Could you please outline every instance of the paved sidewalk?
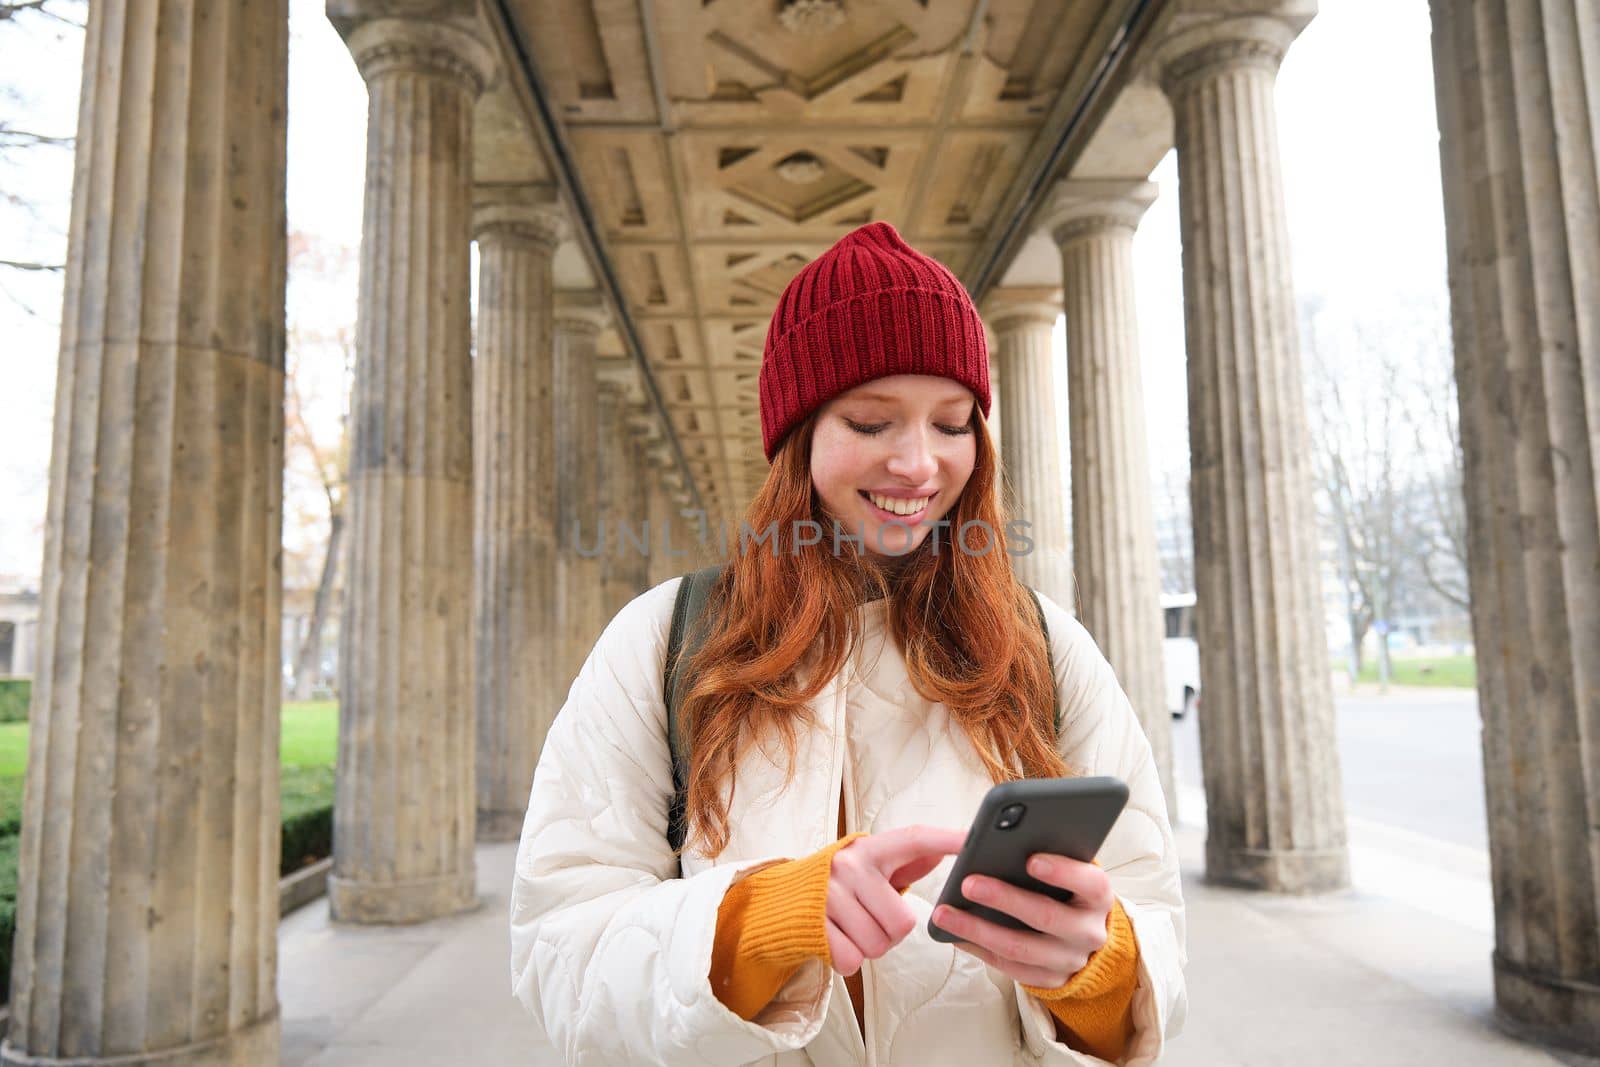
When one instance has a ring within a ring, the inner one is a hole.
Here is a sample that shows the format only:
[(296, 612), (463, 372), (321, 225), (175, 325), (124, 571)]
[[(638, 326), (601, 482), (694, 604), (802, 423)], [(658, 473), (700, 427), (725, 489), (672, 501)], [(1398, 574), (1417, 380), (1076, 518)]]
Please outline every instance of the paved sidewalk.
[[(1179, 839), (1189, 916), (1188, 1023), (1162, 1062), (1179, 1067), (1447, 1065), (1451, 1067), (1547, 1067), (1594, 1062), (1551, 1054), (1506, 1038), (1492, 1024), (1490, 957), (1492, 941), (1486, 866), (1471, 851), (1368, 825), (1352, 826), (1352, 864), (1358, 888), (1347, 893), (1296, 900), (1202, 885), (1203, 803), (1191, 792), (1184, 794)], [(478, 847), (479, 908), (467, 914), (415, 927), (365, 929), (331, 928), (324, 898), (285, 918), (279, 933), (284, 1064), (323, 1067), (378, 1064), (417, 1067), (537, 1063), (530, 1021), (510, 995), (507, 926), (514, 843)]]

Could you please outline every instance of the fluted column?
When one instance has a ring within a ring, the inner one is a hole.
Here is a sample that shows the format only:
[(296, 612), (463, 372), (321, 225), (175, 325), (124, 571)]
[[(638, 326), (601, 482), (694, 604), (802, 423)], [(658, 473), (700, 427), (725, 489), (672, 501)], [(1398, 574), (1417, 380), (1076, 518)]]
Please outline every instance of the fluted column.
[(1166, 705), (1162, 617), (1134, 290), (1133, 239), (1138, 222), (1156, 196), (1152, 182), (1072, 181), (1059, 186), (1043, 217), (1061, 251), (1066, 319), (1074, 572), (1081, 600), (1081, 619), (1114, 669), (1141, 722), (1152, 747), (1172, 820), (1176, 820), (1176, 795), (1172, 764), (1170, 713)]
[(1003, 412), (1001, 406), (1003, 385), (1000, 380), (1000, 366), (998, 362), (999, 342), (994, 330), (987, 320), (987, 315), (991, 312), (985, 312), (984, 327), (986, 346), (988, 353), (988, 372), (991, 394), (991, 409), (985, 420), (990, 438), (1003, 462), (1004, 448), (1002, 425)]
[(553, 317), (552, 261), (563, 227), (558, 209), (538, 201), (529, 187), (489, 187), (480, 189), (472, 218), (480, 256), (474, 389), (475, 498), (474, 663), (477, 839), (483, 841), (516, 841), (522, 828), (532, 777), (545, 734), (561, 702), (556, 688), (555, 547), (554, 433), (551, 426)]
[[(650, 443), (635, 436), (632, 463), (634, 470), (634, 504), (630, 521), (636, 527), (650, 518), (650, 489), (657, 477), (650, 468)], [(632, 581), (635, 597), (650, 587), (650, 558), (657, 546), (651, 538), (642, 553), (632, 549)]]
[(1464, 489), (1496, 923), (1495, 1011), (1502, 1026), (1522, 1036), (1585, 1051), (1600, 1048), (1600, 625), (1600, 502), (1596, 502), (1600, 436), (1600, 126), (1600, 5), (1590, 0), (1554, 0), (1541, 4), (1488, 1), (1431, 5), (1456, 367), (1465, 468)]
[(636, 428), (641, 419), (640, 405), (630, 398), (629, 389), (636, 386), (636, 370), (624, 363), (621, 373), (599, 383), (598, 419), (601, 444), (601, 510), (606, 522), (601, 584), (605, 623), (645, 588), (643, 584), (648, 546), (639, 546), (647, 510), (644, 494), (643, 458)]
[(45, 533), (40, 633), (17, 869), (17, 904), (9, 1029), (0, 1058), (6, 1064), (252, 1064), (278, 1061), (276, 935), (279, 850), (280, 554), (283, 444), (287, 9), (281, 0), (213, 19), (206, 4), (177, 0), (163, 5), (94, 4), (88, 10)]
[(652, 449), (653, 489), (650, 499), (652, 547), (649, 582), (652, 586), (696, 568), (698, 558), (694, 532), (679, 514), (685, 503), (680, 499), (682, 482), (668, 445), (664, 442)]
[(626, 401), (623, 387), (610, 380), (601, 380), (597, 387), (597, 422), (600, 445), (599, 467), (600, 515), (604, 530), (601, 560), (601, 624), (602, 628), (627, 601), (624, 549), (622, 542), (622, 525), (626, 520), (631, 477), (628, 467), (628, 443), (625, 423)]
[[(598, 541), (600, 513), (600, 449), (595, 344), (607, 318), (597, 291), (557, 294), (553, 379), (557, 525), (557, 616), (563, 644), (557, 675), (563, 700), (604, 626), (601, 559), (593, 555)], [(580, 538), (586, 556), (578, 552)]]
[(1052, 351), (1052, 334), (1060, 309), (1045, 301), (1009, 301), (999, 294), (984, 316), (995, 336), (996, 402), (1005, 420), (1001, 446), (1002, 461), (1012, 494), (1013, 518), (1028, 523), (1027, 534), (1033, 545), (1027, 553), (1013, 556), (1013, 566), (1021, 582), (1040, 590), (1068, 610), (1075, 612), (1077, 599), (1073, 581), (1067, 517), (1067, 484), (1059, 455), (1063, 428), (1059, 425), (1056, 406), (1057, 374)]
[(668, 520), (668, 509), (670, 505), (664, 489), (659, 483), (660, 471), (652, 465), (651, 476), (658, 481), (650, 487), (647, 498), (648, 516), (651, 544), (649, 557), (647, 561), (647, 588), (653, 587), (672, 575), (662, 548), (665, 530)]
[(329, 883), (330, 912), (337, 921), (413, 923), (464, 909), (475, 904), (472, 654), (472, 406), (468, 308), (473, 104), (491, 70), (491, 55), (477, 39), (445, 22), (384, 19), (359, 24), (346, 39), (370, 93), (349, 497), (351, 537), (341, 633), (340, 725), (334, 868)]
[(649, 453), (652, 447), (652, 434), (659, 432), (649, 428), (653, 417), (651, 405), (636, 401), (628, 405), (627, 425), (629, 430), (627, 442), (628, 500), (621, 512), (621, 520), (628, 528), (628, 534), (619, 548), (623, 554), (620, 562), (628, 592), (624, 604), (649, 588), (650, 558), (654, 545), (648, 523), (650, 510), (649, 499), (654, 476)]
[(1207, 878), (1216, 882), (1288, 892), (1334, 889), (1349, 884), (1345, 824), (1320, 592), (1288, 246), (1272, 93), (1276, 71), (1294, 30), (1272, 19), (1233, 18), (1199, 26), (1167, 44), (1162, 80), (1174, 112), (1179, 160), (1198, 634), (1204, 702), (1200, 725), (1208, 813)]

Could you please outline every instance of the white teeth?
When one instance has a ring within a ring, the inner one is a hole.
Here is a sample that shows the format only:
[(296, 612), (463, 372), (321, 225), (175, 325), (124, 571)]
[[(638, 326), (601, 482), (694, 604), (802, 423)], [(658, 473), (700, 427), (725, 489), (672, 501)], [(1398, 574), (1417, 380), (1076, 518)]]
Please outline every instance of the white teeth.
[(868, 492), (869, 497), (874, 504), (887, 511), (901, 515), (909, 515), (917, 513), (926, 507), (931, 498), (923, 498), (912, 500), (900, 500), (881, 496)]

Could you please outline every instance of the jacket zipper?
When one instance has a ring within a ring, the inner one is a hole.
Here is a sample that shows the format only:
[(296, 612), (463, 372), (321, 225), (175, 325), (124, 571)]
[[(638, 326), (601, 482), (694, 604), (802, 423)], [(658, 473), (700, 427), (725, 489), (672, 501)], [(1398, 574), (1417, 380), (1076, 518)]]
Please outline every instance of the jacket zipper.
[[(839, 778), (833, 795), (843, 798), (845, 834), (860, 830), (860, 808), (855, 779), (851, 766), (848, 742), (847, 702), (848, 684), (841, 687), (836, 748), (838, 755)], [(877, 1062), (872, 1039), (874, 1031), (873, 1010), (875, 1002), (873, 961), (865, 960), (861, 969), (863, 999), (861, 1035), (867, 1067), (873, 1067)]]
[[(874, 1044), (875, 970), (874, 961), (866, 960), (863, 964), (862, 976), (863, 1006), (863, 1041), (866, 1053), (866, 1064), (871, 1067), (876, 1064)], [(851, 774), (850, 807), (854, 808), (854, 818), (847, 817), (847, 826), (853, 829), (859, 826), (860, 810), (854, 775)]]

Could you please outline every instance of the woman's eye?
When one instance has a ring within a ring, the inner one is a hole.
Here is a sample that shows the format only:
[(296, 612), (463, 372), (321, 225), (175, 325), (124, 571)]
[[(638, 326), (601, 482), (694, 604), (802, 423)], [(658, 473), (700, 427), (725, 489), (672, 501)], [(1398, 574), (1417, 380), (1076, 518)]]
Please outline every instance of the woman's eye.
[(882, 423), (869, 425), (860, 425), (849, 419), (845, 420), (852, 430), (858, 433), (866, 435), (874, 435), (882, 431), (887, 424)]
[(968, 434), (972, 432), (971, 426), (967, 425), (954, 427), (951, 426), (939, 425), (938, 428), (941, 432), (949, 436), (960, 436)]

